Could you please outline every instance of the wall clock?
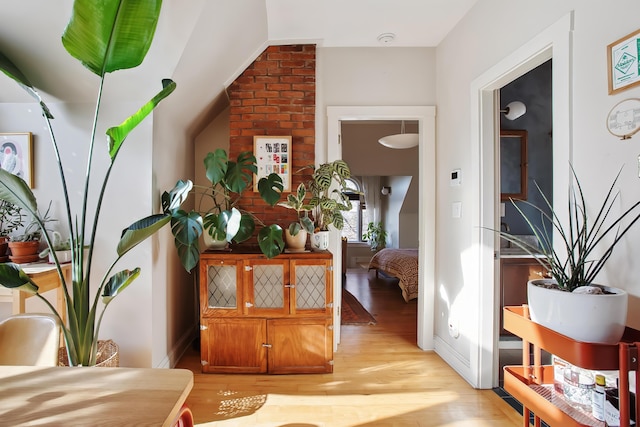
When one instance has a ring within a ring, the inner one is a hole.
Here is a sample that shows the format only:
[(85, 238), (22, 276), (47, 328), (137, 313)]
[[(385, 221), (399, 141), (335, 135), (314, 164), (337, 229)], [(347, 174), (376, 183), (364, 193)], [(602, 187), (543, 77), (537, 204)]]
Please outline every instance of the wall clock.
[(622, 140), (629, 139), (640, 129), (640, 99), (631, 98), (621, 101), (612, 108), (607, 117), (607, 129), (614, 135), (621, 138)]

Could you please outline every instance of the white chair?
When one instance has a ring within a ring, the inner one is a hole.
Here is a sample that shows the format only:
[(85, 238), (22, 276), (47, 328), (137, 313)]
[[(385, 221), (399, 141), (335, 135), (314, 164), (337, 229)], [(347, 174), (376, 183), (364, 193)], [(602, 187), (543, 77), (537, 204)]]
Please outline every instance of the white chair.
[(58, 319), (52, 314), (25, 313), (11, 316), (0, 322), (0, 365), (47, 366), (58, 366), (58, 351), (60, 339), (60, 331)]

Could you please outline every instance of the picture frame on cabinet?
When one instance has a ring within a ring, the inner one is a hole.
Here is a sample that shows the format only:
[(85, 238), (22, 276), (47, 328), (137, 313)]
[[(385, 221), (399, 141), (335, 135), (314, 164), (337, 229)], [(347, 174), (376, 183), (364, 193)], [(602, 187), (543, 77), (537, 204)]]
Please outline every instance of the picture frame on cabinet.
[(608, 84), (609, 95), (612, 95), (640, 84), (640, 71), (638, 68), (638, 60), (640, 53), (640, 29), (615, 41), (607, 46)]
[(278, 174), (282, 179), (284, 188), (282, 192), (291, 192), (291, 146), (292, 136), (254, 136), (254, 155), (256, 159), (257, 173), (254, 179), (254, 191), (258, 191), (258, 183), (261, 178), (269, 176), (272, 172)]
[(16, 133), (0, 133), (0, 168), (1, 168), (25, 180), (29, 188), (34, 188), (33, 181), (33, 156), (32, 158), (33, 142), (32, 133), (28, 132), (18, 132)]

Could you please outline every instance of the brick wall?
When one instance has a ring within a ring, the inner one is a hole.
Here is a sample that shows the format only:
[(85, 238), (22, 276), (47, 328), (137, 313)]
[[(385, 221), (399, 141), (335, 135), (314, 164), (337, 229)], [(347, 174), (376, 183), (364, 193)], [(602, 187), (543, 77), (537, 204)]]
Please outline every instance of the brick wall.
[[(315, 163), (315, 102), (316, 80), (316, 45), (285, 45), (268, 47), (227, 89), (230, 100), (230, 143), (229, 156), (234, 160), (241, 151), (253, 151), (253, 137), (257, 135), (278, 136), (292, 136), (292, 143), (290, 156), (292, 175), (291, 188), (294, 192), (299, 183), (308, 179), (308, 175), (295, 174), (299, 169)], [(296, 219), (294, 211), (280, 207), (271, 207), (261, 200), (258, 193), (246, 192), (239, 204), (242, 208), (252, 212), (266, 224), (278, 224), (285, 228)]]

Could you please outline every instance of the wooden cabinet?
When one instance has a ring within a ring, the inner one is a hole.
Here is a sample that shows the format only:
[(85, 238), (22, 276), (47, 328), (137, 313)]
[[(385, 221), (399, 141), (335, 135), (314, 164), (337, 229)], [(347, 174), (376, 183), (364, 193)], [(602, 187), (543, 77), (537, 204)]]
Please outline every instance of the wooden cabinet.
[[(527, 303), (527, 281), (534, 279), (538, 279), (544, 276), (544, 269), (535, 259), (531, 258), (517, 257), (519, 258), (501, 258), (500, 263), (501, 267), (500, 272), (500, 299), (501, 303), (500, 318), (500, 325), (503, 325), (503, 319), (502, 308), (506, 306), (518, 306)], [(499, 335), (513, 335), (502, 327)]]
[[(629, 371), (635, 371), (638, 377), (639, 364), (637, 355), (640, 348), (640, 331), (627, 327), (621, 342), (617, 344), (592, 344), (576, 341), (531, 321), (528, 315), (526, 307), (504, 307), (504, 327), (511, 332), (523, 339), (523, 362), (521, 366), (505, 366), (504, 371), (504, 389), (523, 405), (523, 426), (529, 426), (530, 412), (534, 413), (536, 427), (543, 419), (550, 427), (573, 427), (592, 426), (603, 427), (605, 423), (596, 420), (590, 415), (571, 407), (564, 399), (563, 394), (555, 391), (553, 383), (553, 366), (541, 365), (540, 353), (542, 349), (554, 354), (572, 364), (590, 370), (619, 370), (620, 420), (620, 427), (630, 427)], [(640, 400), (636, 399), (635, 413), (639, 413)], [(529, 355), (533, 352), (533, 362)]]
[(333, 321), (332, 256), (330, 252), (319, 252), (286, 254), (270, 259), (259, 253), (238, 253), (204, 252), (200, 259), (200, 310), (202, 371), (210, 373), (327, 373), (333, 371)]

